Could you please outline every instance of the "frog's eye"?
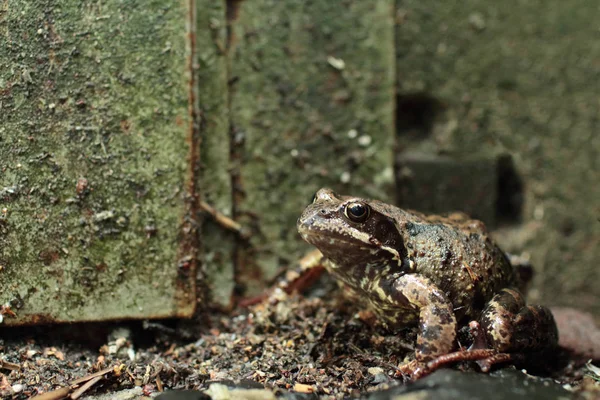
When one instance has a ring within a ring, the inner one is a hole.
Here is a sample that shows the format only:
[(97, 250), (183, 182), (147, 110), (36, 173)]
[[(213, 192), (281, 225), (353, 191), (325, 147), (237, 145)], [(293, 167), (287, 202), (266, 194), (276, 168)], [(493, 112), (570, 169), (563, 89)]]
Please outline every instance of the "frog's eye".
[(344, 210), (344, 214), (350, 221), (360, 223), (364, 222), (368, 218), (370, 214), (370, 207), (366, 204), (358, 202), (354, 203), (350, 203), (345, 206)]

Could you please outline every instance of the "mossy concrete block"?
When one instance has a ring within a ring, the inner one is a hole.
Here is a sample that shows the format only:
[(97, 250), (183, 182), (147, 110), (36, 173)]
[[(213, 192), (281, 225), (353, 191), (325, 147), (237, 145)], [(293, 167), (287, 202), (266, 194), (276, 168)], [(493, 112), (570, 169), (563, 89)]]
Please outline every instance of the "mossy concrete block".
[[(459, 2), (404, 0), (397, 2), (397, 52), (400, 116), (412, 115), (417, 117), (399, 119), (399, 141), (401, 149), (410, 152), (418, 150), (432, 154), (445, 153), (457, 158), (480, 154), (508, 153), (513, 156), (515, 170), (523, 182), (523, 204), (521, 218), (497, 232), (497, 239), (511, 252), (528, 252), (536, 271), (535, 284), (530, 296), (532, 301), (553, 305), (571, 305), (600, 313), (600, 293), (597, 286), (600, 276), (597, 260), (600, 256), (600, 207), (600, 142), (598, 112), (600, 42), (597, 22), (600, 18), (600, 8), (592, 0), (560, 1), (519, 1), (507, 3), (473, 0)], [(498, 196), (512, 196), (513, 192), (507, 191)]]
[[(198, 51), (197, 59), (199, 108), (201, 113), (201, 122), (200, 126), (201, 144), (200, 148), (202, 196), (205, 201), (225, 216), (232, 217), (233, 204), (230, 153), (229, 88), (228, 82), (226, 1), (200, 0), (195, 3), (198, 9), (196, 43)], [(208, 217), (203, 223), (202, 229), (205, 281), (209, 290), (211, 300), (216, 304), (225, 307), (230, 305), (235, 282), (234, 275), (234, 250), (236, 243), (236, 234), (224, 229)]]
[(444, 156), (437, 156), (418, 154), (411, 154), (400, 159), (397, 164), (398, 204), (401, 208), (417, 209), (423, 212), (436, 213), (448, 213), (456, 211), (461, 211), (473, 217), (481, 220), (490, 226), (494, 226), (497, 218), (499, 163), (495, 157), (484, 157), (459, 160)]
[(230, 11), (231, 41), (229, 50), (234, 170), (234, 207), (236, 217), (255, 232), (250, 240), (252, 250), (241, 256), (237, 266), (242, 282), (270, 278), (278, 268), (294, 260), (306, 249), (296, 233), (296, 220), (315, 192), (322, 186), (330, 186), (342, 193), (352, 193), (387, 199), (392, 199), (394, 115), (394, 2), (387, 0), (365, 1), (325, 1), (307, 2), (272, 0), (232, 2), (235, 7)]
[(184, 3), (108, 0), (100, 3), (72, 1), (13, 1), (0, 4), (0, 304), (9, 305), (17, 317), (5, 316), (3, 324), (181, 316), (191, 315), (194, 308), (195, 223), (188, 207), (190, 182), (189, 152), (190, 112), (188, 108), (190, 55), (186, 31), (190, 11)]

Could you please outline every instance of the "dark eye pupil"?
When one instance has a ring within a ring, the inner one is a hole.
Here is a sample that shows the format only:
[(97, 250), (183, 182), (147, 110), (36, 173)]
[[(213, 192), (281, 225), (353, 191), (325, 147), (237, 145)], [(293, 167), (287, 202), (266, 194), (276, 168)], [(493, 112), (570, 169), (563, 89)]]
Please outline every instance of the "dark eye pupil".
[(353, 203), (347, 205), (344, 211), (345, 217), (354, 222), (361, 223), (366, 221), (369, 216), (370, 212), (369, 206), (365, 204), (359, 203)]
[(350, 214), (354, 217), (358, 218), (363, 217), (366, 213), (366, 209), (363, 205), (359, 204), (354, 204), (349, 207), (349, 214)]

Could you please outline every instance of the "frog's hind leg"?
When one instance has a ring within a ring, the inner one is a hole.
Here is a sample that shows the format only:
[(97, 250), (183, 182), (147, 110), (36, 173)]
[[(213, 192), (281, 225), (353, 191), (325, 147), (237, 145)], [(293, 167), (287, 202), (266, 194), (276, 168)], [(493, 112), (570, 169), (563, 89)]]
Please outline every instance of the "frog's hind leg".
[(558, 333), (554, 319), (551, 313), (547, 308), (540, 306), (527, 306), (520, 292), (513, 289), (504, 289), (492, 298), (484, 310), (480, 321), (489, 347), (501, 353), (531, 352), (557, 346), (558, 341)]
[(523, 353), (500, 353), (496, 350), (488, 347), (487, 341), (484, 333), (480, 325), (477, 321), (472, 321), (469, 325), (469, 329), (473, 339), (473, 344), (467, 349), (462, 350), (442, 355), (427, 363), (426, 368), (428, 374), (444, 366), (460, 362), (475, 361), (483, 372), (489, 372), (492, 366), (496, 364), (512, 361), (518, 361), (523, 359)]
[(558, 343), (558, 333), (555, 321), (549, 309), (538, 305), (526, 305), (523, 296), (519, 291), (512, 289), (504, 289), (492, 298), (484, 310), (481, 317), (481, 326), (475, 322), (470, 323), (471, 332), (474, 339), (473, 347), (481, 347), (484, 342), (490, 348), (496, 351), (494, 355), (477, 361), (482, 371), (486, 372), (490, 370), (492, 366), (499, 363), (521, 361), (527, 358), (524, 353), (532, 354), (556, 347)]
[(479, 352), (483, 355), (482, 349), (488, 350), (490, 355), (473, 359), (478, 365), (483, 372), (489, 372), (493, 365), (513, 361), (521, 361), (524, 357), (524, 353), (499, 353), (494, 349), (490, 349), (481, 325), (476, 321), (470, 321), (469, 328), (472, 338), (473, 336), (473, 343), (467, 352)]
[(558, 342), (558, 334), (554, 318), (547, 308), (540, 306), (527, 306), (521, 293), (512, 289), (505, 289), (492, 298), (482, 313), (481, 322), (473, 321), (468, 325), (473, 341), (469, 349), (442, 355), (427, 363), (427, 372), (429, 373), (441, 367), (452, 363), (468, 361), (476, 361), (483, 372), (488, 372), (494, 364), (509, 362), (518, 362), (526, 359), (526, 353), (534, 354), (556, 346)]

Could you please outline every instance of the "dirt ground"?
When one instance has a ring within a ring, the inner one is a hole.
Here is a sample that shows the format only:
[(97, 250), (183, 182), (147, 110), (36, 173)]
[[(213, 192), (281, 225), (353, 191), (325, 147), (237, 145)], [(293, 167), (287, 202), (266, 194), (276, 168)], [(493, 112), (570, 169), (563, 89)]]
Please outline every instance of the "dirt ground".
[[(82, 378), (76, 386), (89, 385), (80, 395), (111, 393), (139, 385), (147, 396), (168, 389), (206, 389), (211, 382), (227, 382), (250, 387), (265, 386), (281, 393), (291, 391), (333, 398), (362, 394), (404, 384), (405, 379), (397, 374), (397, 367), (410, 352), (413, 335), (410, 331), (393, 334), (360, 318), (356, 308), (326, 287), (321, 287), (311, 297), (279, 295), (278, 300), (266, 301), (230, 315), (218, 312), (207, 312), (191, 321), (174, 321), (82, 324), (76, 325), (12, 329), (2, 328), (0, 343), (0, 397), (22, 399), (72, 385), (74, 380)], [(542, 372), (575, 393), (592, 393), (600, 388), (600, 377), (591, 373), (580, 358), (578, 365), (571, 359)], [(462, 364), (454, 367), (462, 370), (475, 369), (472, 365)]]

